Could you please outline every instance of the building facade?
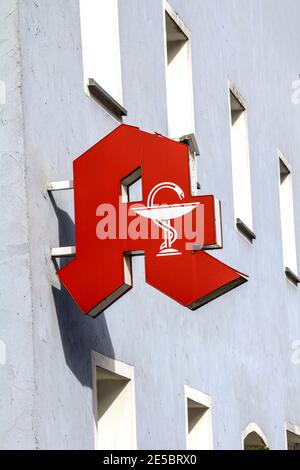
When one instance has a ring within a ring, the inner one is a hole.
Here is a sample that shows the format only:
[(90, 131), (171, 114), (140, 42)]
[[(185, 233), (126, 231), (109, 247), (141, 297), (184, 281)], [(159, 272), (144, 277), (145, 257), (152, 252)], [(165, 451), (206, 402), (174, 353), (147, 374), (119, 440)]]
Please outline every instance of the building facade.
[[(300, 131), (300, 54), (300, 0), (184, 0), (105, 0), (0, 0), (0, 203), (2, 219), (0, 234), (0, 292), (2, 321), (0, 328), (0, 448), (5, 449), (83, 449), (105, 448), (180, 449), (190, 448), (241, 449), (245, 447), (296, 448), (300, 446), (300, 299), (298, 274), (300, 242)], [(72, 161), (117, 127), (122, 122), (176, 139), (193, 133), (200, 151), (191, 172), (199, 194), (214, 194), (222, 203), (223, 249), (214, 251), (213, 256), (249, 275), (250, 281), (192, 312), (146, 284), (143, 257), (132, 257), (133, 288), (96, 318), (83, 315), (57, 277), (57, 268), (69, 260), (52, 257), (54, 247), (76, 247), (73, 190), (49, 191), (49, 183), (73, 179)]]

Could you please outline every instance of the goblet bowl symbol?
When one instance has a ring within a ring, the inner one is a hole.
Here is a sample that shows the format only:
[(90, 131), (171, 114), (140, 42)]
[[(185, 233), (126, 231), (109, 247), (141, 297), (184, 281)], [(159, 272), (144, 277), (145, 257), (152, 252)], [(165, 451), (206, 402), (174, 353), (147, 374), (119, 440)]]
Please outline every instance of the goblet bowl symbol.
[(184, 197), (184, 193), (180, 187), (176, 184), (171, 182), (162, 182), (153, 187), (148, 196), (147, 201), (147, 207), (139, 207), (131, 209), (140, 216), (150, 219), (159, 227), (163, 230), (164, 240), (160, 247), (160, 251), (156, 256), (180, 255), (181, 252), (172, 247), (178, 237), (177, 231), (171, 225), (171, 220), (185, 215), (195, 209), (199, 202), (191, 203), (182, 203), (167, 205), (168, 204), (156, 205), (154, 203), (154, 199), (158, 192), (163, 189), (170, 189), (176, 192), (181, 201)]

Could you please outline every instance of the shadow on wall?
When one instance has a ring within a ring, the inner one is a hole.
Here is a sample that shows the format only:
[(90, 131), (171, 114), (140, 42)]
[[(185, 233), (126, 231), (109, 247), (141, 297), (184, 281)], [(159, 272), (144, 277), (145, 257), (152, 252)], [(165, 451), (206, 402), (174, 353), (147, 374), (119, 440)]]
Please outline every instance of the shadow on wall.
[[(66, 363), (72, 372), (82, 385), (92, 388), (92, 379), (91, 350), (94, 350), (111, 358), (115, 357), (104, 313), (96, 318), (89, 317), (81, 312), (70, 295), (62, 285), (60, 290), (53, 286), (52, 289), (56, 310), (61, 339)], [(68, 213), (58, 207), (52, 195), (50, 195), (53, 206), (58, 219), (59, 235), (59, 246), (67, 246), (75, 244), (75, 227), (73, 222)], [(70, 261), (62, 258), (59, 264), (55, 261), (55, 266), (56, 270), (62, 267)]]

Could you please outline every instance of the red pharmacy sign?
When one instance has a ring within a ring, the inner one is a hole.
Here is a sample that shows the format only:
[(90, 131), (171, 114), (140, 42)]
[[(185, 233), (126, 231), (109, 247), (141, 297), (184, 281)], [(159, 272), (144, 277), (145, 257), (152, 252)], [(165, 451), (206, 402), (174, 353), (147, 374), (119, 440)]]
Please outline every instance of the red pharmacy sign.
[[(222, 248), (222, 240), (219, 202), (213, 195), (191, 196), (189, 154), (188, 145), (157, 135), (144, 132), (135, 127), (123, 124), (74, 161), (74, 187), (76, 234), (76, 258), (57, 272), (59, 278), (84, 313), (95, 317), (132, 287), (131, 256), (143, 254), (145, 258), (145, 277), (147, 283), (181, 304), (193, 310), (247, 281), (247, 276), (237, 271), (211, 256), (205, 251), (215, 248)], [(130, 202), (129, 187), (141, 177), (143, 200)]]

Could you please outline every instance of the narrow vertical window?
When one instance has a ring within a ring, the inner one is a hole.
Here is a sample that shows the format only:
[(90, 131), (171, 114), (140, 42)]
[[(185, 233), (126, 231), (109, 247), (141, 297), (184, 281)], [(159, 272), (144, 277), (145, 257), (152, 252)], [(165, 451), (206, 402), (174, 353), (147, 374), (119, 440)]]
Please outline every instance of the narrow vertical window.
[(194, 118), (192, 78), (190, 33), (178, 16), (166, 2), (165, 20), (166, 40), (166, 74), (167, 96), (168, 124), (168, 130), (170, 138), (179, 138), (184, 135), (194, 133)]
[(212, 434), (211, 411), (211, 401), (209, 396), (189, 387), (185, 386), (186, 412), (186, 433), (187, 449), (192, 450), (212, 450)]
[(81, 29), (84, 72), (85, 85), (91, 94), (95, 97), (107, 108), (120, 106), (120, 114), (124, 113), (122, 92), (121, 71), (119, 31), (118, 12), (118, 0), (80, 0)]
[(251, 191), (250, 168), (249, 153), (248, 136), (247, 115), (246, 108), (242, 101), (241, 97), (236, 93), (230, 90), (230, 103), (231, 125), (231, 142), (232, 164), (233, 186), (234, 208), (235, 213), (236, 225), (240, 232), (248, 239), (252, 242), (255, 237), (253, 230), (252, 212)]
[(134, 383), (133, 368), (130, 366), (93, 352), (94, 370), (94, 409), (96, 428), (96, 445), (97, 449), (112, 449), (119, 450), (136, 448), (135, 419), (134, 388)]
[(279, 159), (280, 197), (281, 227), (282, 236), (283, 256), (285, 271), (286, 274), (289, 279), (296, 284), (298, 284), (299, 280), (298, 276), (296, 248), (295, 231), (294, 217), (293, 200), (292, 177), (291, 171), (287, 162), (281, 153)]

